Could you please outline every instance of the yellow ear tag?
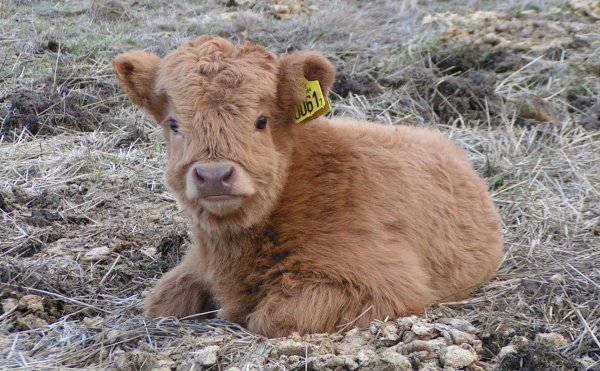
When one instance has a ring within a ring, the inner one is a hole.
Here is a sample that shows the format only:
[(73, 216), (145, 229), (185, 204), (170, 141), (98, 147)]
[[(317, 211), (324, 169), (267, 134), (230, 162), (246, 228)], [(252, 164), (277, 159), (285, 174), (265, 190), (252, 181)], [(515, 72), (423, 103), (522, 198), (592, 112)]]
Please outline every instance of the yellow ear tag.
[(305, 100), (296, 107), (294, 112), (295, 118), (295, 123), (299, 124), (309, 119), (314, 119), (331, 111), (330, 104), (328, 97), (324, 96), (318, 80), (310, 81), (304, 78), (304, 83), (306, 91), (306, 95)]

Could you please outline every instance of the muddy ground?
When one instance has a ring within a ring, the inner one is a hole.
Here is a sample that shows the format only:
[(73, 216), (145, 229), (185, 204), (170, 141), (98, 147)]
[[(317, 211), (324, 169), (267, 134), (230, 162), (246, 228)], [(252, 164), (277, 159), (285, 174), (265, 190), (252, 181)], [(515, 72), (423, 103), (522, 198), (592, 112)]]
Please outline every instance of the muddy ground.
[[(474, 370), (599, 370), (600, 364), (600, 3), (591, 0), (477, 1), (276, 1), (226, 0), (219, 1), (107, 0), (73, 1), (13, 0), (0, 3), (0, 369), (82, 369), (339, 370), (465, 369)], [(293, 335), (285, 339), (265, 339), (222, 320), (151, 320), (143, 316), (141, 303), (157, 278), (176, 264), (189, 244), (186, 222), (161, 180), (165, 154), (158, 128), (141, 111), (132, 107), (112, 74), (110, 60), (119, 53), (137, 47), (163, 55), (183, 41), (205, 33), (261, 43), (277, 53), (314, 48), (331, 59), (339, 71), (332, 95), (333, 114), (362, 118), (394, 125), (417, 125), (437, 128), (465, 148), (479, 173), (486, 178), (503, 220), (507, 254), (497, 277), (466, 301), (433, 305), (423, 316), (374, 322), (368, 329), (354, 329), (346, 334)]]

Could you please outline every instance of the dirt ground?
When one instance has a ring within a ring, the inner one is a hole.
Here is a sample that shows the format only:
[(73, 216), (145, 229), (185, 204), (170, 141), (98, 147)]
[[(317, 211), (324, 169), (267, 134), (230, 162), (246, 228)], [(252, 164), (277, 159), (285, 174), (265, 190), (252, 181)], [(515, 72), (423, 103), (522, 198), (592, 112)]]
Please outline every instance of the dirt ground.
[[(96, 0), (84, 1), (0, 0), (0, 369), (341, 370), (467, 369), (472, 370), (600, 370), (600, 2), (593, 0), (469, 1), (380, 1), (132, 0)], [(162, 182), (165, 153), (158, 128), (139, 110), (131, 106), (113, 75), (110, 60), (119, 53), (136, 47), (163, 55), (179, 44), (204, 33), (260, 43), (277, 53), (314, 48), (332, 60), (339, 72), (332, 96), (333, 114), (362, 118), (393, 125), (416, 125), (437, 128), (465, 148), (478, 171), (485, 177), (503, 219), (506, 255), (497, 277), (468, 300), (434, 305), (422, 316), (374, 322), (370, 327), (341, 334), (292, 335), (285, 339), (265, 339), (223, 320), (169, 319), (151, 320), (143, 316), (141, 302), (158, 277), (176, 264), (189, 243), (186, 221)]]

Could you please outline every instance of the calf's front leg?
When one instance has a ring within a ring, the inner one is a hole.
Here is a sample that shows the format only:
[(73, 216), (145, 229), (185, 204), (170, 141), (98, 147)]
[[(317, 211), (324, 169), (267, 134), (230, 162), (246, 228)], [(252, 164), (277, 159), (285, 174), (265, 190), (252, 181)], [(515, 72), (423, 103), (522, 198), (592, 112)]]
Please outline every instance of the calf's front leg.
[(343, 328), (345, 324), (358, 325), (364, 325), (370, 322), (373, 317), (372, 309), (352, 292), (341, 287), (325, 284), (306, 284), (299, 288), (295, 289), (293, 295), (282, 291), (270, 292), (247, 318), (248, 329), (268, 337), (277, 337), (286, 336), (295, 331), (302, 334), (313, 333), (334, 332)]
[(171, 316), (180, 318), (217, 309), (210, 290), (210, 286), (205, 277), (205, 273), (204, 260), (198, 247), (193, 245), (185, 256), (181, 263), (163, 276), (152, 290), (145, 303), (145, 310), (147, 315), (151, 317), (162, 317)]

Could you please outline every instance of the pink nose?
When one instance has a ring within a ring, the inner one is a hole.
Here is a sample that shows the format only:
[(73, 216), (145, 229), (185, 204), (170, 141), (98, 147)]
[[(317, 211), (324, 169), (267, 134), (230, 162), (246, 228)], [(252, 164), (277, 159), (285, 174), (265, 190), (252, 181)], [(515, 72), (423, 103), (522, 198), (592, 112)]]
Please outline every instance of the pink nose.
[(230, 195), (231, 191), (235, 169), (231, 164), (225, 163), (207, 163), (195, 166), (193, 174), (195, 185), (201, 197)]

